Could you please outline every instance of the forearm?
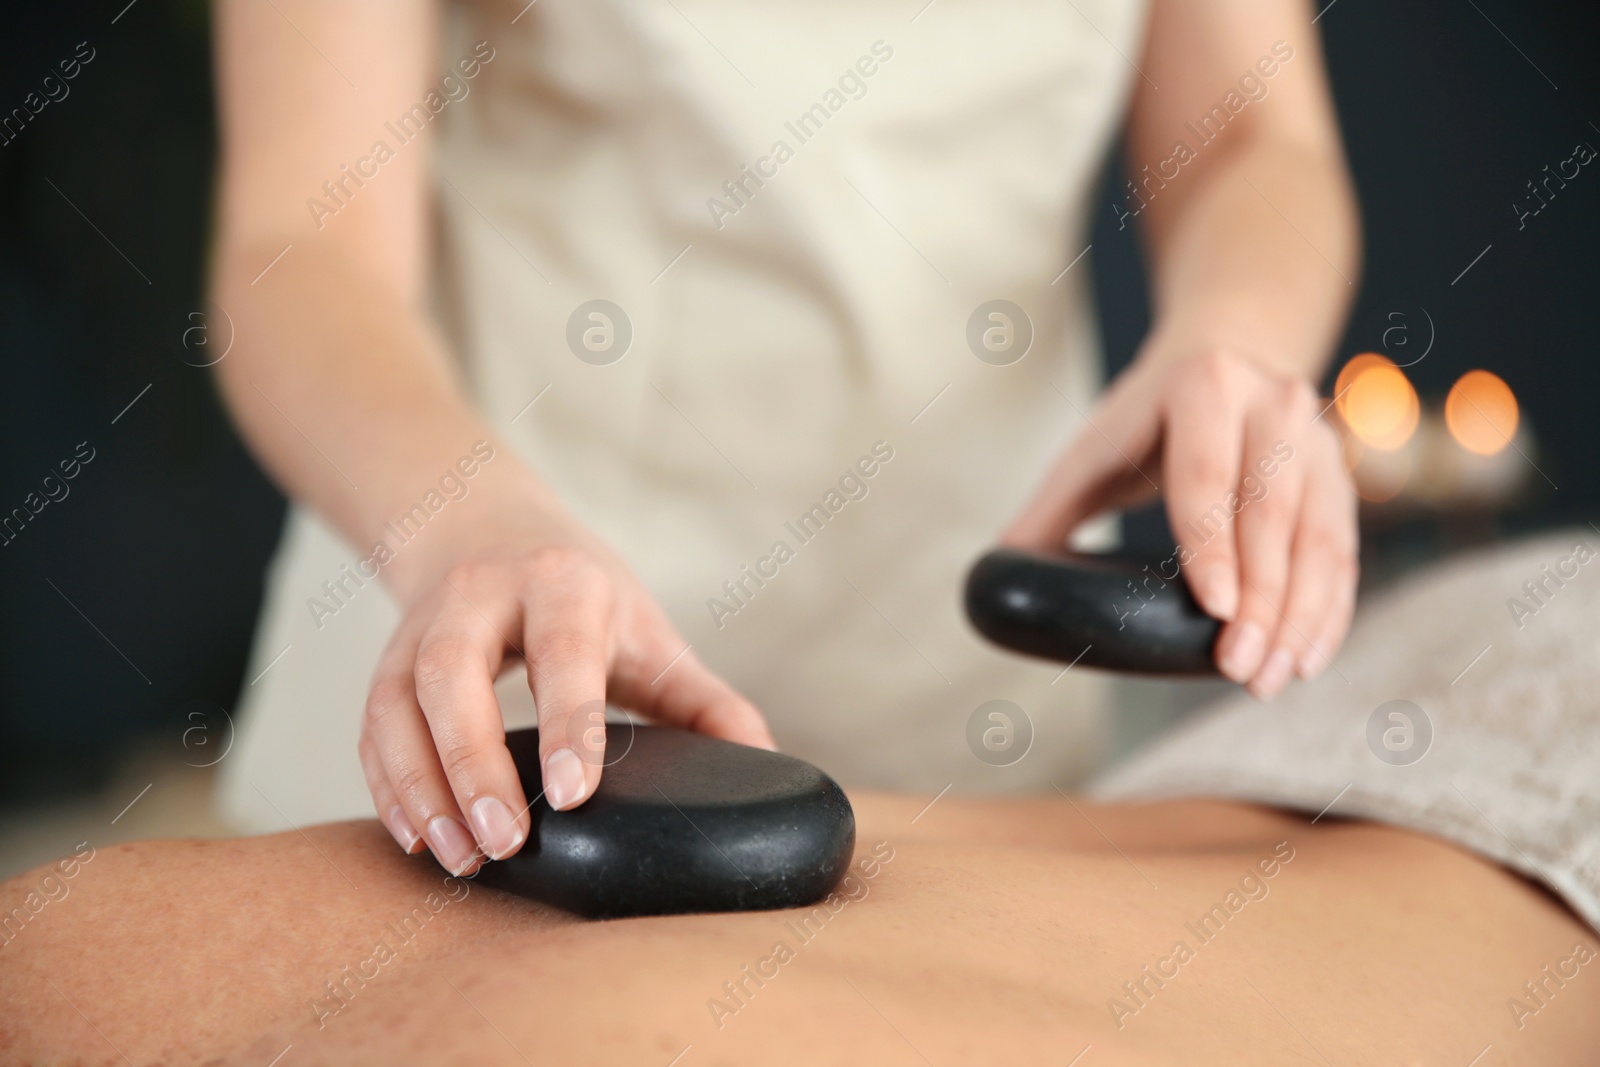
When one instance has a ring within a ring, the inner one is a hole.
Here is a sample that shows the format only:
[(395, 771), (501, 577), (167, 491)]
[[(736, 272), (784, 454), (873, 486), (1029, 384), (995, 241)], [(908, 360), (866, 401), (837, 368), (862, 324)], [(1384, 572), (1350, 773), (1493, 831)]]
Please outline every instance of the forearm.
[(1230, 349), (1282, 371), (1316, 380), (1322, 373), (1355, 293), (1361, 255), (1357, 206), (1338, 147), (1300, 144), (1259, 136), (1231, 146), (1204, 171), (1179, 177), (1192, 185), (1163, 192), (1164, 202), (1151, 202), (1147, 230), (1152, 258), (1155, 313), (1152, 349), (1177, 354), (1203, 347)]
[[(385, 577), (403, 601), (448, 564), (457, 547), (481, 528), (488, 537), (500, 510), (559, 508), (545, 486), (504, 447), (468, 402), (444, 344), (424, 309), (389, 286), (367, 277), (354, 257), (342, 254), (336, 241), (300, 242), (262, 277), (256, 277), (277, 249), (225, 240), (219, 251), (212, 298), (232, 319), (235, 341), (228, 357), (215, 366), (223, 395), (252, 451), (287, 493), (319, 510), (363, 553), (385, 537), (384, 524), (399, 520), (453, 471), (467, 493), (429, 523), (430, 534), (383, 567)], [(456, 465), (479, 442), (488, 442), (494, 456), (466, 480)]]

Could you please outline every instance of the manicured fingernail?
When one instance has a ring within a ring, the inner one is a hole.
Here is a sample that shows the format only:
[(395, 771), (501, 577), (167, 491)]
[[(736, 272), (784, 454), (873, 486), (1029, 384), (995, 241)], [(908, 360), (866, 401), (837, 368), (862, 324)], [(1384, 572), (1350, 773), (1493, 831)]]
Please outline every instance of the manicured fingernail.
[(1194, 577), (1192, 588), (1196, 598), (1207, 613), (1222, 621), (1231, 621), (1237, 612), (1238, 604), (1238, 586), (1230, 568), (1215, 564), (1200, 570)]
[(1253, 676), (1260, 666), (1265, 650), (1265, 634), (1258, 624), (1247, 621), (1235, 631), (1231, 642), (1219, 665), (1223, 673), (1232, 680), (1241, 684)]
[(389, 812), (385, 821), (387, 827), (407, 855), (416, 853), (420, 842), (420, 837), (410, 822), (402, 807), (395, 805)]
[(1251, 685), (1251, 690), (1259, 699), (1269, 700), (1280, 692), (1288, 682), (1293, 665), (1293, 658), (1287, 650), (1280, 648), (1273, 651)]
[(552, 753), (545, 762), (544, 781), (546, 799), (552, 808), (562, 810), (575, 805), (583, 799), (587, 791), (587, 786), (582, 762), (570, 748), (562, 748)]
[(476, 855), (476, 844), (465, 828), (455, 819), (445, 816), (437, 816), (428, 825), (428, 839), (435, 856), (446, 869), (458, 875), (464, 872), (472, 863)]
[(479, 846), (493, 859), (501, 859), (521, 844), (524, 836), (507, 805), (494, 796), (483, 796), (473, 803), (470, 810), (472, 824)]
[(1314, 646), (1301, 658), (1298, 667), (1298, 673), (1301, 678), (1308, 681), (1315, 678), (1321, 674), (1328, 664), (1329, 660)]

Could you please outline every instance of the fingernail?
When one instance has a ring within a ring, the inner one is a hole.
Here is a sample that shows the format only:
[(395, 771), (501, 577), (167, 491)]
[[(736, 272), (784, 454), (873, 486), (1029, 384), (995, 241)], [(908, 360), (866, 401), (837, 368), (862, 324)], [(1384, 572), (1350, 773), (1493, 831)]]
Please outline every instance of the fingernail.
[(1238, 609), (1238, 586), (1230, 568), (1215, 564), (1201, 570), (1195, 577), (1191, 587), (1196, 597), (1207, 613), (1222, 621), (1232, 621)]
[(428, 825), (428, 839), (435, 856), (446, 869), (459, 876), (472, 864), (477, 852), (474, 840), (457, 820), (446, 816), (437, 816)]
[(402, 807), (395, 805), (389, 812), (385, 821), (387, 827), (407, 855), (414, 854), (420, 842), (420, 837), (410, 822)]
[(1314, 645), (1302, 658), (1298, 667), (1298, 673), (1303, 680), (1312, 680), (1321, 674), (1328, 664), (1328, 660)]
[(485, 795), (471, 805), (470, 815), (475, 835), (480, 846), (492, 859), (501, 859), (522, 843), (524, 837), (508, 806), (497, 798)]
[(1241, 684), (1254, 675), (1265, 653), (1265, 635), (1259, 625), (1253, 622), (1246, 622), (1236, 629), (1230, 645), (1219, 665), (1223, 673), (1232, 680)]
[(1287, 650), (1280, 648), (1273, 651), (1252, 683), (1251, 690), (1260, 700), (1269, 700), (1280, 692), (1288, 682), (1293, 664), (1293, 658)]
[(563, 810), (580, 802), (588, 791), (582, 762), (570, 748), (562, 748), (551, 754), (546, 761), (544, 771), (544, 781), (546, 798), (551, 807), (558, 810)]

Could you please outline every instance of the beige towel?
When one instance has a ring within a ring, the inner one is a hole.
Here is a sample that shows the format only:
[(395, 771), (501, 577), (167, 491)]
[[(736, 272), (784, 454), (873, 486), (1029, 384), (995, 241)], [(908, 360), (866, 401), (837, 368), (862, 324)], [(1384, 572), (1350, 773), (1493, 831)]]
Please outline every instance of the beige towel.
[(1202, 794), (1245, 798), (1330, 816), (1363, 817), (1432, 833), (1476, 851), (1549, 886), (1592, 926), (1600, 930), (1600, 551), (1600, 535), (1591, 527), (1581, 527), (1454, 559), (1405, 582), (1363, 610), (1347, 647), (1324, 675), (1265, 706), (1243, 696), (1227, 699), (1098, 781), (1093, 792), (1107, 800)]

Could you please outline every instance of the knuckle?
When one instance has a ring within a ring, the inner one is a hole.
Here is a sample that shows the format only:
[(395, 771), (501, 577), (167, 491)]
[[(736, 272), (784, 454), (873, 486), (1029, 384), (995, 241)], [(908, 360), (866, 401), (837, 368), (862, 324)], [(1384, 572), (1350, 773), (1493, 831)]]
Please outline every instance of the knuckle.
[(1333, 530), (1324, 525), (1308, 526), (1300, 532), (1298, 549), (1306, 558), (1316, 561), (1318, 566), (1332, 569), (1340, 566), (1345, 552), (1342, 540)]
[(1310, 548), (1307, 553), (1309, 567), (1324, 576), (1323, 585), (1330, 591), (1342, 583), (1348, 582), (1356, 570), (1353, 556), (1330, 544), (1321, 548)]
[(1298, 513), (1298, 502), (1288, 499), (1288, 494), (1275, 494), (1269, 493), (1252, 505), (1253, 519), (1259, 526), (1275, 534), (1283, 531), (1290, 525)]
[(432, 643), (419, 651), (413, 670), (418, 693), (437, 693), (470, 668), (473, 662), (473, 654), (468, 645), (455, 640)]
[(440, 761), (447, 778), (454, 783), (472, 779), (484, 765), (488, 756), (488, 751), (484, 746), (470, 742), (462, 741), (442, 748), (439, 753)]
[(1208, 454), (1192, 458), (1187, 466), (1186, 474), (1195, 483), (1218, 486), (1229, 485), (1238, 475), (1238, 471), (1220, 457)]
[(1210, 487), (1218, 487), (1231, 484), (1239, 473), (1221, 454), (1208, 450), (1189, 448), (1178, 452), (1170, 464), (1175, 480), (1181, 484)]
[(558, 580), (586, 580), (598, 575), (600, 568), (589, 552), (577, 546), (560, 544), (541, 546), (529, 552), (525, 558), (525, 573), (534, 583), (543, 584)]
[(446, 573), (445, 577), (448, 584), (461, 588), (468, 588), (477, 585), (479, 581), (493, 565), (481, 559), (467, 559), (456, 562)]
[(1294, 551), (1293, 512), (1285, 508), (1266, 508), (1264, 499), (1260, 504), (1251, 506), (1257, 512), (1252, 518), (1253, 536), (1241, 546), (1241, 552), (1247, 556), (1265, 554), (1273, 560), (1273, 565), (1287, 568), (1291, 564)]
[(399, 799), (413, 810), (427, 807), (426, 801), (432, 786), (431, 778), (427, 770), (419, 766), (411, 766), (398, 769), (391, 777), (391, 782)]
[(1301, 415), (1313, 409), (1316, 401), (1316, 392), (1308, 380), (1297, 377), (1290, 377), (1281, 380), (1276, 388), (1277, 400), (1284, 410), (1297, 416)]
[(1193, 370), (1202, 382), (1223, 388), (1233, 385), (1237, 380), (1242, 367), (1240, 359), (1231, 353), (1221, 350), (1211, 350), (1197, 357), (1192, 364)]
[(535, 661), (544, 664), (556, 664), (569, 663), (582, 658), (593, 646), (579, 631), (563, 628), (556, 628), (541, 634), (530, 643), (529, 652)]
[(370, 689), (364, 711), (364, 725), (380, 732), (396, 715), (401, 713), (409, 702), (410, 692), (404, 678), (389, 676), (375, 681)]

